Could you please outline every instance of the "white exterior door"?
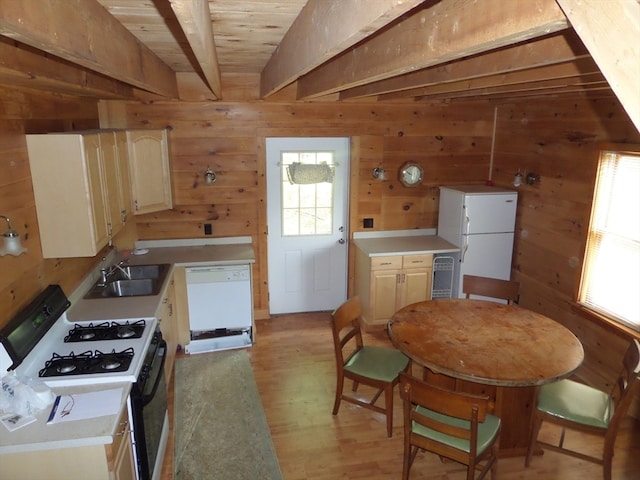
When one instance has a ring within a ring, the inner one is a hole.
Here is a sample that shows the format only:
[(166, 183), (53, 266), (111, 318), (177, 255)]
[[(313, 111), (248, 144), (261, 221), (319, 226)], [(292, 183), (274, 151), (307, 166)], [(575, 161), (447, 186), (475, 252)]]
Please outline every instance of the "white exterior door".
[(348, 204), (349, 138), (267, 138), (266, 143), (269, 309), (271, 314), (332, 310), (346, 299), (347, 289)]

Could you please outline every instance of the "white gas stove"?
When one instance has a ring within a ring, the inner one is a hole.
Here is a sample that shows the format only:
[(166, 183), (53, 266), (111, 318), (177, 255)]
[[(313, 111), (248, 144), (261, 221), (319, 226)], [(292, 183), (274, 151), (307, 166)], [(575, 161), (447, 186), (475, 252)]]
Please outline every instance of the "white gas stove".
[(117, 382), (135, 382), (139, 376), (145, 362), (145, 356), (155, 332), (157, 321), (153, 318), (139, 318), (81, 322), (69, 322), (65, 312), (69, 305), (61, 289), (49, 287), (44, 293), (2, 330), (0, 352), (0, 377), (8, 370), (15, 370), (16, 374), (39, 379), (49, 386), (68, 386)]
[(130, 418), (134, 460), (137, 480), (159, 479), (169, 430), (164, 364), (166, 357), (166, 345), (155, 318), (139, 318), (95, 321), (91, 322), (70, 322), (65, 313), (70, 304), (59, 285), (50, 285), (0, 331), (0, 378), (9, 371), (42, 381), (50, 387), (54, 387), (131, 382), (131, 389), (127, 403)]

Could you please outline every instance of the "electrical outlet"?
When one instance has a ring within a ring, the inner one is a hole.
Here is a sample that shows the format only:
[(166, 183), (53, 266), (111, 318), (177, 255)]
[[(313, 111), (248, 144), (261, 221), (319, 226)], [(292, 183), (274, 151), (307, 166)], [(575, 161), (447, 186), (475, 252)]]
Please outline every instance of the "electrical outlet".
[(366, 218), (364, 219), (363, 220), (363, 228), (373, 228), (374, 226), (374, 222), (373, 218)]
[(207, 235), (211, 235), (212, 233), (212, 226), (210, 223), (206, 223), (205, 225), (204, 223), (204, 234)]

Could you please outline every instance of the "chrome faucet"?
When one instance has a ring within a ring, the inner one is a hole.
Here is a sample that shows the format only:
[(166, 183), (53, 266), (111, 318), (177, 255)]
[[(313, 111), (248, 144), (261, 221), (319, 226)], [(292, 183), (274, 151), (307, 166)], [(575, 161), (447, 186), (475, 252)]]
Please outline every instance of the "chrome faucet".
[(119, 262), (108, 267), (104, 265), (106, 259), (104, 256), (102, 259), (103, 265), (100, 269), (100, 279), (96, 286), (103, 287), (107, 285), (108, 279), (116, 270), (120, 270), (124, 274), (127, 279), (130, 279), (130, 275), (122, 268), (128, 261), (128, 257), (124, 259)]

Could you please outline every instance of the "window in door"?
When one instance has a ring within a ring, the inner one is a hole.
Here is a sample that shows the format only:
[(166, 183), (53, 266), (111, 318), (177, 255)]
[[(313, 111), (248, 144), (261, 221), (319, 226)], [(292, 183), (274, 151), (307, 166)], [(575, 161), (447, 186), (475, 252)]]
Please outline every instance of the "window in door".
[(579, 303), (603, 316), (640, 331), (640, 303), (637, 296), (640, 291), (640, 186), (640, 147), (631, 149), (627, 145), (625, 149), (602, 150), (600, 157), (579, 297)]
[(282, 216), (282, 236), (329, 235), (333, 233), (333, 209), (334, 202), (333, 187), (334, 161), (332, 152), (312, 151), (314, 152), (282, 152), (281, 168)]

